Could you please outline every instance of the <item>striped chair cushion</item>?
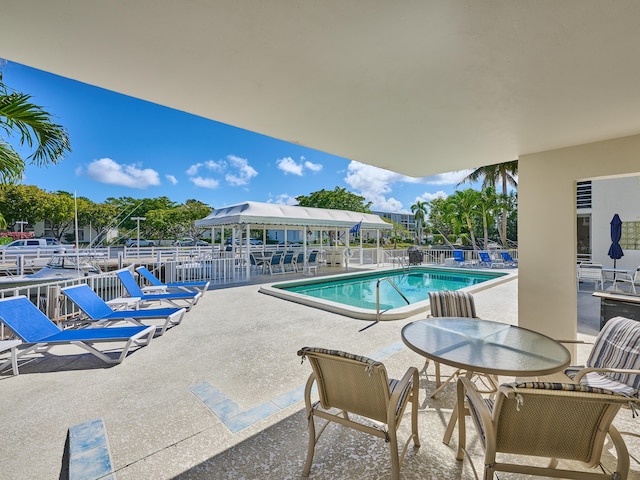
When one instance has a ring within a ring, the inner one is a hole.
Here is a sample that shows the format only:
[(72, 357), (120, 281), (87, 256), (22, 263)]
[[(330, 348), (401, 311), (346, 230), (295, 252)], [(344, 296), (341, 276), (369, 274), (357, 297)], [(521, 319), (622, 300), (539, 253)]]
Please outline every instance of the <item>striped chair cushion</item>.
[[(607, 322), (596, 339), (593, 349), (587, 361), (586, 367), (631, 369), (640, 371), (640, 322), (622, 317), (615, 317)], [(624, 373), (600, 373), (594, 372), (586, 375), (582, 378), (581, 383), (616, 391), (637, 397), (640, 389), (640, 374)], [(569, 368), (565, 372), (569, 377), (574, 378), (579, 369)]]
[(477, 318), (474, 300), (472, 294), (462, 291), (436, 291), (434, 292), (429, 292), (430, 305), (431, 311), (431, 316), (436, 317), (462, 317)]

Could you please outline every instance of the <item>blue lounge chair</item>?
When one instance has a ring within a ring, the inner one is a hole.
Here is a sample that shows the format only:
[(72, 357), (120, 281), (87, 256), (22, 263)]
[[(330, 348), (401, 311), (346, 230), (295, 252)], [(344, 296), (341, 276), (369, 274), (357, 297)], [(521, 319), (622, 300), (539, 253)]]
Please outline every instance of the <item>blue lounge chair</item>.
[(455, 262), (456, 265), (460, 267), (470, 266), (471, 264), (470, 262), (466, 260), (464, 255), (464, 251), (460, 250), (453, 250), (453, 258)]
[[(142, 302), (166, 302), (176, 307), (185, 307), (189, 311), (197, 302), (202, 295), (202, 292), (161, 293), (155, 294), (150, 294), (144, 293), (137, 283), (131, 271), (124, 269), (116, 272), (125, 289), (131, 297), (139, 297)], [(175, 302), (186, 302), (186, 305), (181, 305)]]
[[(23, 343), (19, 346), (26, 347), (17, 353), (18, 358), (30, 352), (42, 353), (57, 345), (67, 345), (71, 344), (82, 348), (109, 364), (117, 364), (122, 362), (133, 345), (143, 346), (148, 344), (154, 336), (155, 326), (136, 326), (71, 329), (62, 330), (48, 318), (24, 295), (0, 299), (0, 322), (6, 325)], [(126, 342), (119, 356), (114, 358), (95, 348), (94, 343), (111, 343), (114, 342)], [(10, 364), (14, 362), (12, 358), (0, 365), (1, 372)], [(18, 374), (17, 364), (13, 364), (14, 368), (14, 375)]]
[[(140, 266), (135, 270), (146, 279), (151, 285), (151, 287), (155, 287), (158, 289), (164, 288), (165, 291), (173, 289), (173, 290), (178, 289), (189, 292), (197, 291), (204, 292), (208, 289), (210, 282), (208, 281), (181, 282), (167, 283), (163, 283), (150, 271), (146, 267)], [(145, 291), (146, 286), (141, 288)], [(150, 291), (144, 293), (155, 293)]]
[(488, 268), (504, 268), (506, 265), (502, 262), (494, 262), (488, 252), (484, 251), (479, 251), (478, 253), (480, 260), (479, 265), (484, 266)]
[(507, 266), (516, 267), (518, 266), (518, 261), (512, 258), (512, 257), (508, 251), (500, 251), (503, 261)]
[(169, 308), (142, 310), (121, 310), (115, 311), (85, 283), (73, 286), (64, 288), (61, 291), (74, 303), (78, 306), (91, 321), (96, 322), (105, 322), (109, 323), (113, 322), (130, 321), (141, 326), (143, 321), (152, 320), (164, 320), (164, 324), (160, 326), (158, 336), (162, 335), (170, 326), (174, 326), (180, 324), (186, 311), (186, 308)]

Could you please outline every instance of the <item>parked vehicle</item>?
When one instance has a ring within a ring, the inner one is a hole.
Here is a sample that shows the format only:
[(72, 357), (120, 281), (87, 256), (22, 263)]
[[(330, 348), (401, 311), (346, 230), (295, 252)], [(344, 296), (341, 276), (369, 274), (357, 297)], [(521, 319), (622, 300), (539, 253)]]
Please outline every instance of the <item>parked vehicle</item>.
[(156, 244), (153, 240), (139, 239), (128, 239), (125, 243), (126, 248), (127, 247), (152, 247), (156, 245)]
[(188, 237), (177, 240), (174, 244), (176, 246), (210, 246), (208, 245), (210, 244), (203, 240), (197, 240), (197, 243), (193, 238), (189, 237)]
[(0, 245), (0, 251), (3, 251), (7, 253), (24, 254), (47, 253), (63, 253), (72, 251), (75, 246), (60, 244), (55, 238), (49, 237), (44, 238), (20, 239), (5, 245)]

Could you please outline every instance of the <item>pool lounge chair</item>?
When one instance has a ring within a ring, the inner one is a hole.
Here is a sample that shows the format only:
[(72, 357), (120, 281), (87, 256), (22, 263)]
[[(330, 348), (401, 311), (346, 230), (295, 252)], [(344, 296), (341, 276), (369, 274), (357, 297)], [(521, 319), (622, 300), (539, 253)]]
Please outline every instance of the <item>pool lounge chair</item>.
[(478, 254), (480, 259), (479, 266), (484, 266), (488, 268), (503, 268), (506, 266), (504, 262), (497, 262), (493, 260), (488, 252), (484, 251), (479, 251)]
[[(58, 345), (74, 345), (80, 347), (109, 364), (118, 364), (124, 360), (132, 346), (146, 346), (154, 336), (155, 326), (136, 326), (70, 329), (62, 330), (48, 318), (24, 295), (0, 299), (0, 322), (4, 324), (23, 342), (20, 346), (25, 348), (18, 350), (15, 359), (32, 352), (41, 353), (47, 352), (51, 347)], [(125, 342), (122, 350), (118, 356), (114, 358), (95, 348), (93, 344), (102, 343), (112, 343), (115, 342)], [(18, 375), (17, 363), (11, 358), (0, 365), (0, 371), (4, 371), (9, 364), (13, 364), (13, 374)]]
[[(137, 283), (131, 271), (124, 269), (116, 272), (125, 289), (131, 297), (139, 297), (142, 302), (166, 302), (176, 307), (184, 307), (189, 311), (192, 306), (196, 305), (199, 299), (202, 295), (202, 292), (160, 293), (162, 294), (145, 294)], [(184, 302), (182, 305), (176, 302)]]
[(186, 311), (186, 308), (168, 308), (141, 310), (112, 310), (106, 302), (100, 297), (86, 284), (80, 284), (74, 286), (63, 288), (62, 293), (68, 297), (73, 303), (77, 305), (92, 322), (103, 322), (108, 323), (125, 321), (129, 321), (141, 326), (143, 321), (154, 320), (162, 320), (165, 322), (161, 326), (157, 327), (157, 335), (160, 336), (170, 327), (180, 324)]
[(501, 251), (500, 253), (503, 260), (506, 266), (514, 267), (518, 267), (518, 262), (517, 260), (512, 258), (512, 257), (508, 251)]
[[(155, 287), (159, 289), (164, 288), (165, 291), (178, 289), (189, 292), (198, 291), (205, 293), (210, 285), (210, 281), (177, 282), (169, 283), (163, 283), (150, 271), (145, 267), (142, 266), (135, 269), (136, 271), (149, 282), (151, 287)], [(144, 291), (147, 287), (143, 285), (142, 290), (146, 293), (155, 293), (150, 291)]]
[(472, 264), (471, 262), (466, 260), (464, 255), (464, 251), (462, 250), (453, 250), (453, 259), (455, 263), (458, 267), (462, 267), (471, 266)]

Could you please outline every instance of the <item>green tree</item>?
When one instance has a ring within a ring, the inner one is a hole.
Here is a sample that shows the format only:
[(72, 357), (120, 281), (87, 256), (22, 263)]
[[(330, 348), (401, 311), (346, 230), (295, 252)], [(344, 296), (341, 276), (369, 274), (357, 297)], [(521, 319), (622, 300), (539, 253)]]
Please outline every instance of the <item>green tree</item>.
[(65, 233), (73, 230), (74, 220), (75, 216), (74, 199), (72, 195), (67, 192), (61, 192), (49, 193), (46, 196), (46, 202), (44, 206), (44, 221), (48, 222), (53, 236), (60, 241)]
[(302, 195), (295, 198), (300, 206), (331, 209), (344, 210), (366, 213), (370, 213), (371, 202), (365, 202), (365, 197), (357, 195), (342, 188), (336, 186), (333, 191), (323, 189), (319, 191), (313, 192), (309, 196)]
[[(482, 180), (482, 187), (485, 188), (489, 186), (496, 188), (499, 181), (501, 185), (502, 195), (508, 195), (508, 186), (517, 187), (518, 161), (514, 160), (512, 161), (484, 166), (476, 169), (461, 181), (458, 186), (464, 183), (473, 183)], [(509, 210), (505, 205), (502, 209), (501, 227), (499, 231), (502, 244), (506, 246), (507, 238), (507, 221)]]
[(8, 227), (13, 230), (19, 221), (26, 221), (32, 225), (45, 218), (45, 207), (48, 197), (45, 191), (33, 185), (11, 184), (0, 185), (0, 213), (6, 221)]
[(452, 202), (449, 197), (445, 198), (438, 197), (429, 202), (429, 207), (428, 220), (432, 227), (433, 231), (440, 233), (445, 241), (448, 242), (448, 236), (452, 234), (459, 234), (459, 225), (456, 219)]
[(461, 190), (457, 190), (453, 195), (449, 196), (447, 200), (451, 202), (454, 218), (458, 223), (465, 225), (469, 233), (474, 249), (476, 248), (476, 240), (474, 230), (474, 220), (480, 212), (480, 206), (482, 201), (480, 192), (472, 189)]
[[(21, 179), (27, 163), (42, 166), (59, 163), (71, 149), (68, 135), (65, 129), (53, 121), (51, 115), (41, 107), (33, 103), (30, 95), (10, 90), (2, 81), (2, 74), (0, 70), (0, 183), (15, 183)], [(19, 145), (35, 149), (26, 158), (22, 157), (8, 141), (12, 137), (17, 139)]]
[(410, 206), (411, 210), (414, 214), (414, 217), (416, 222), (418, 241), (419, 244), (422, 244), (423, 238), (423, 227), (426, 215), (427, 215), (427, 202), (418, 200)]

